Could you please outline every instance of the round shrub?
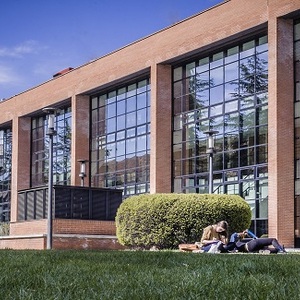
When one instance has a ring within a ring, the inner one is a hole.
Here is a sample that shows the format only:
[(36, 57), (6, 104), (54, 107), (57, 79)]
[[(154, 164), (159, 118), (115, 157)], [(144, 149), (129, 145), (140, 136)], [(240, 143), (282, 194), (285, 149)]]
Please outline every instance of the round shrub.
[(181, 243), (193, 243), (200, 240), (204, 228), (221, 220), (226, 220), (229, 224), (229, 232), (241, 231), (249, 227), (251, 220), (251, 213), (249, 205), (239, 196), (235, 195), (195, 194), (144, 194), (142, 195), (130, 197), (121, 204), (117, 212), (116, 219), (117, 236), (119, 241), (122, 245), (135, 247), (148, 248), (155, 245), (161, 248), (172, 248), (176, 247)]
[(116, 221), (117, 235), (119, 242), (123, 245), (138, 247), (143, 247), (147, 248), (155, 245), (163, 247), (166, 242), (172, 235), (173, 228), (169, 226), (168, 217), (169, 212), (175, 202), (179, 199), (179, 195), (175, 194), (157, 194), (153, 195), (145, 194), (137, 196), (133, 196), (123, 201), (118, 209), (116, 217)]

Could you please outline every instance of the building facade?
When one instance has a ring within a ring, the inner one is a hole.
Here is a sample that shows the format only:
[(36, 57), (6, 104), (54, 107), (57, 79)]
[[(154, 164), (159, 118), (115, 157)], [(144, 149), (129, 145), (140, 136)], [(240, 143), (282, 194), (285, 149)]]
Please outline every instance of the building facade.
[[(0, 221), (10, 223), (11, 232), (23, 226), (18, 220), (18, 191), (48, 184), (48, 153), (47, 120), (43, 108), (51, 106), (58, 109), (55, 121), (54, 159), (53, 178), (55, 184), (80, 185), (80, 165), (77, 160), (87, 160), (85, 184), (91, 187), (123, 189), (123, 197), (143, 193), (208, 193), (209, 174), (206, 150), (207, 137), (205, 132), (212, 129), (218, 132), (215, 137), (216, 152), (214, 156), (213, 193), (240, 194), (252, 209), (252, 230), (259, 235), (264, 234), (276, 237), (287, 246), (299, 246), (300, 232), (300, 155), (299, 148), (300, 130), (300, 2), (296, 0), (229, 0), (77, 68), (70, 68), (44, 83), (0, 103), (0, 200)], [(27, 223), (26, 231), (31, 230)]]

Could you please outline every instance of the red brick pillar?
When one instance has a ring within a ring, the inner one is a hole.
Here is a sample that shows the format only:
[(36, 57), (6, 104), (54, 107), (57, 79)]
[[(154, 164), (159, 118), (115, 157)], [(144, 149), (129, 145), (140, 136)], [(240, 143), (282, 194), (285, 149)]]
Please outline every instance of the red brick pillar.
[(30, 153), (31, 147), (30, 143), (31, 139), (31, 118), (27, 117), (14, 117), (12, 125), (12, 135), (13, 139), (12, 144), (12, 162), (11, 195), (11, 222), (17, 222), (17, 210), (18, 190), (25, 189), (30, 187), (30, 164), (31, 160)]
[[(90, 104), (89, 96), (81, 95), (77, 95), (72, 97), (72, 132), (71, 169), (71, 185), (81, 185), (81, 180), (79, 176), (80, 170), (80, 163), (77, 161), (80, 159), (89, 159), (89, 123), (89, 102)], [(84, 178), (84, 185), (89, 187), (89, 164), (87, 161), (86, 166), (86, 171), (87, 177)]]
[(293, 66), (293, 24), (292, 20), (283, 19), (270, 16), (268, 27), (269, 51), (269, 106), (268, 117), (268, 157), (269, 191), (268, 205), (269, 217), (269, 236), (278, 238), (280, 242), (287, 246), (294, 246), (294, 112), (294, 89)]
[(172, 163), (171, 159), (172, 155), (172, 133), (171, 129), (172, 111), (172, 97), (171, 66), (167, 65), (154, 65), (151, 69), (151, 144), (150, 167), (150, 193), (167, 193), (171, 192), (171, 173)]

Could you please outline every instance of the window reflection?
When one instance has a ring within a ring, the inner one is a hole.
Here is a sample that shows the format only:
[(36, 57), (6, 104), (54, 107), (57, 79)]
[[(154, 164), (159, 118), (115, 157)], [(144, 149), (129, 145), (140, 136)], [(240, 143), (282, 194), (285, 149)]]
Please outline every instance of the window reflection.
[(236, 46), (232, 48), (231, 48), (226, 51), (225, 63), (229, 63), (235, 61), (237, 61), (239, 56), (239, 48), (240, 47)]
[(225, 86), (221, 85), (210, 89), (210, 105), (211, 105), (218, 103), (223, 102), (224, 88), (224, 87)]
[(225, 101), (227, 101), (236, 98), (238, 96), (239, 86), (237, 82), (230, 82), (225, 84)]
[(226, 82), (238, 79), (239, 71), (238, 73), (239, 69), (238, 66), (238, 62), (234, 62), (234, 63), (229, 64), (225, 66), (225, 82)]
[[(54, 184), (61, 184), (65, 185), (71, 183), (71, 107), (66, 108), (61, 108), (58, 112), (55, 118), (55, 129), (57, 133), (54, 137), (53, 162), (53, 180)], [(31, 157), (32, 161), (31, 174), (31, 185), (32, 187), (44, 185), (48, 182), (48, 157), (49, 153), (48, 149), (49, 145), (48, 138), (46, 135), (46, 131), (47, 121), (45, 116), (39, 117), (32, 118), (32, 135), (31, 142), (32, 148)], [(95, 130), (99, 130), (97, 126)]]
[(253, 40), (248, 42), (247, 42), (243, 44), (242, 45), (242, 50), (240, 54), (240, 57), (243, 58), (251, 55), (254, 54), (255, 50), (255, 41)]
[(0, 129), (0, 222), (10, 222), (10, 207), (11, 199), (10, 199), (11, 181), (12, 147), (12, 132), (11, 128)]
[[(91, 180), (92, 186), (118, 188), (123, 188), (124, 198), (131, 194), (149, 192), (149, 180), (150, 130), (150, 88), (149, 79), (144, 79), (104, 94), (96, 95), (91, 97), (92, 105), (92, 115), (93, 115), (91, 128), (92, 144), (95, 149), (99, 146), (99, 151), (103, 155), (91, 155)], [(97, 116), (100, 114), (106, 125), (96, 126)], [(182, 78), (182, 71), (180, 67), (175, 73), (178, 78)], [(104, 137), (99, 144), (99, 133), (101, 132)], [(191, 69), (188, 73), (195, 74), (191, 65)]]
[(239, 110), (238, 109), (238, 101), (236, 100), (237, 101), (233, 101), (225, 103), (225, 113), (227, 113), (235, 111)]
[(219, 67), (219, 68), (212, 69), (210, 73), (210, 80), (212, 81), (212, 85), (218, 85), (223, 83), (224, 79), (223, 76), (224, 78), (223, 71), (223, 67)]
[[(106, 129), (107, 133), (110, 133), (115, 131), (116, 129), (116, 118), (112, 118), (107, 120), (107, 125)], [(118, 130), (124, 128), (125, 119), (124, 116), (120, 116), (122, 117), (118, 117)]]
[(134, 96), (127, 99), (127, 104), (126, 111), (127, 113), (133, 111), (137, 110), (136, 109), (136, 96)]
[(196, 95), (197, 107), (200, 108), (205, 107), (209, 105), (209, 89), (205, 89), (207, 90), (200, 90), (196, 91)]
[[(117, 114), (120, 115), (124, 114), (125, 113), (125, 109), (126, 105), (124, 104), (126, 104), (125, 100), (121, 101), (118, 101), (118, 105), (116, 106), (117, 108)], [(108, 115), (107, 117), (109, 117)]]
[[(173, 91), (174, 95), (173, 104), (174, 111), (173, 151), (174, 191), (186, 193), (193, 192), (207, 192), (208, 168), (207, 164), (206, 143), (207, 138), (204, 132), (211, 128), (220, 132), (215, 139), (216, 154), (214, 156), (214, 189), (216, 193), (221, 192), (243, 195), (250, 191), (249, 186), (240, 184), (241, 180), (252, 180), (250, 185), (255, 187), (247, 197), (247, 200), (253, 209), (253, 217), (260, 216), (264, 218), (266, 215), (264, 206), (267, 200), (264, 196), (258, 196), (261, 182), (255, 181), (257, 176), (262, 176), (266, 181), (268, 176), (267, 169), (268, 82), (268, 51), (267, 36), (262, 36), (223, 50), (182, 65), (174, 69)], [(257, 168), (267, 171), (264, 173), (255, 173)], [(229, 183), (230, 179), (235, 183)]]
[(119, 115), (117, 119), (109, 119), (108, 122), (107, 132), (112, 132), (116, 131), (116, 120), (117, 122), (117, 131), (125, 129), (125, 123), (126, 119), (125, 115), (121, 115), (120, 117)]
[(147, 106), (147, 93), (141, 93), (143, 94), (138, 94), (137, 97), (137, 109), (139, 109), (143, 108)]

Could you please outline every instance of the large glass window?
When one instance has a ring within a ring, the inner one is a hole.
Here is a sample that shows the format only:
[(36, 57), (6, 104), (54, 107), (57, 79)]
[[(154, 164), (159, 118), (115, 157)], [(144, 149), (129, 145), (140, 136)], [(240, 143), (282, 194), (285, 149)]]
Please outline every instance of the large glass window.
[(108, 92), (91, 97), (92, 119), (91, 133), (92, 137), (91, 156), (91, 185), (95, 187), (106, 187), (123, 189), (123, 196), (126, 197), (131, 195), (149, 192), (150, 152), (150, 86), (149, 79), (144, 79)]
[(205, 57), (201, 57), (187, 64), (179, 65), (173, 68), (173, 122), (174, 126), (173, 137), (173, 192), (194, 193), (192, 192), (203, 193), (208, 192), (208, 157), (206, 153), (206, 144), (207, 136), (203, 133), (210, 129), (218, 131), (215, 142), (216, 150), (214, 157), (214, 164), (213, 187), (215, 193), (240, 194), (252, 207), (253, 228), (258, 234), (267, 233), (267, 195), (268, 175), (267, 168), (268, 84), (268, 51), (267, 36), (262, 36)]
[(0, 132), (0, 222), (10, 222), (10, 201), (11, 179), (11, 170), (12, 148), (12, 133), (10, 128), (8, 129), (1, 129)]
[[(71, 108), (69, 107), (58, 110), (55, 120), (55, 125), (56, 135), (54, 135), (53, 144), (53, 183), (57, 185), (69, 185), (71, 181)], [(47, 117), (45, 116), (32, 118), (31, 141), (32, 152), (31, 161), (31, 186), (34, 187), (47, 184), (48, 183), (49, 153), (49, 138), (47, 135)]]

